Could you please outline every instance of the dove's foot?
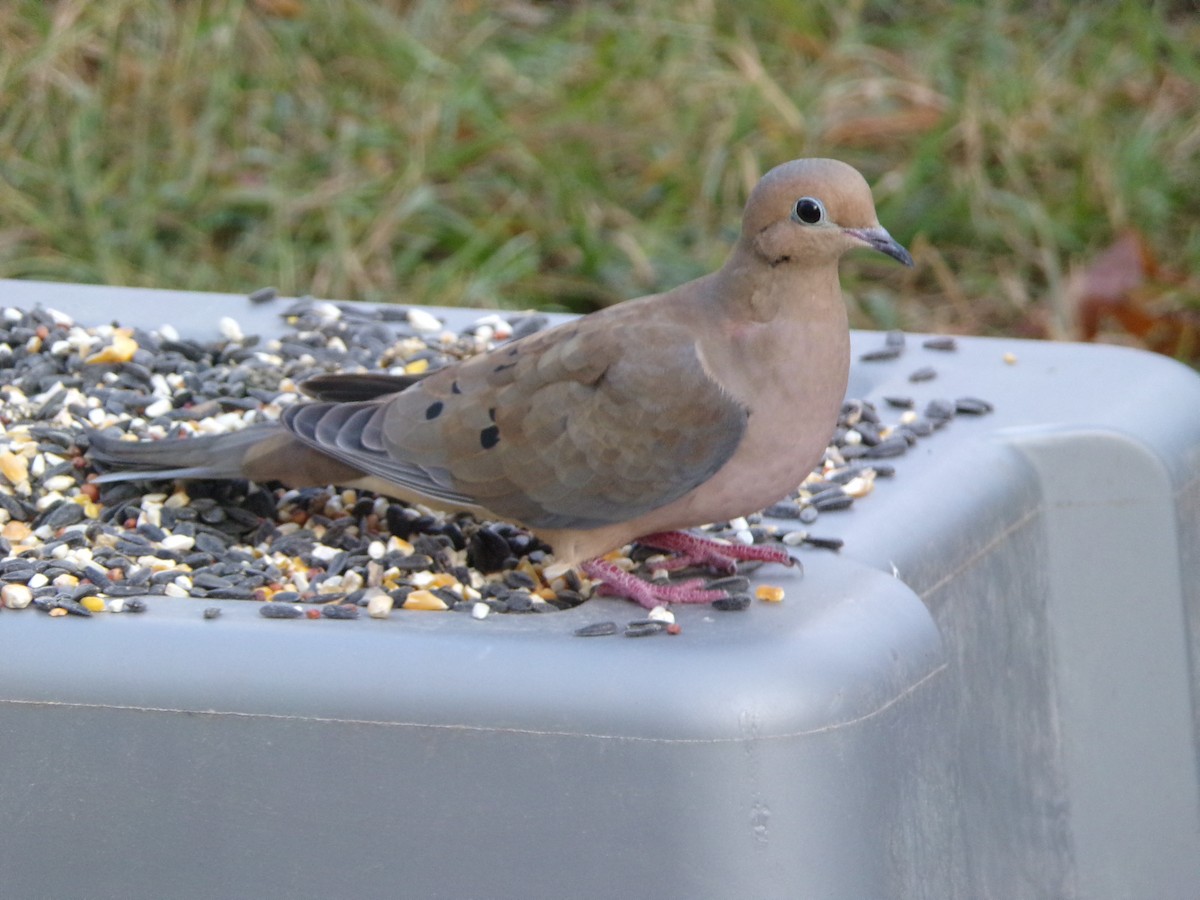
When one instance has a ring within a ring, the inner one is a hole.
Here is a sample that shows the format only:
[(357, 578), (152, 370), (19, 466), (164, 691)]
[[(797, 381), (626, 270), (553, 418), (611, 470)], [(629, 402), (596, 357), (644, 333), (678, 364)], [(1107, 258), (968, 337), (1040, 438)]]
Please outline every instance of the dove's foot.
[(659, 563), (655, 563), (655, 567), (668, 570), (674, 570), (691, 566), (701, 566), (713, 569), (722, 574), (734, 574), (738, 561), (754, 561), (779, 563), (790, 567), (797, 563), (782, 547), (763, 545), (748, 545), (713, 541), (687, 532), (672, 531), (649, 534), (638, 539), (638, 543), (654, 548), (671, 552), (677, 555)]
[(598, 583), (598, 590), (602, 593), (627, 597), (648, 609), (666, 603), (707, 603), (727, 596), (723, 590), (703, 588), (703, 579), (698, 578), (671, 584), (650, 582), (636, 576), (605, 560), (594, 559), (584, 563), (581, 567), (587, 576)]
[[(772, 562), (790, 566), (797, 565), (783, 547), (721, 543), (684, 532), (657, 532), (638, 539), (638, 543), (675, 554), (669, 559), (655, 565), (658, 569), (671, 570), (692, 566), (708, 567), (724, 574), (732, 574), (740, 561)], [(674, 583), (647, 581), (605, 560), (593, 559), (581, 565), (586, 575), (597, 583), (599, 593), (628, 597), (648, 609), (667, 603), (705, 603), (728, 597), (725, 591), (703, 587), (703, 579), (696, 578)]]

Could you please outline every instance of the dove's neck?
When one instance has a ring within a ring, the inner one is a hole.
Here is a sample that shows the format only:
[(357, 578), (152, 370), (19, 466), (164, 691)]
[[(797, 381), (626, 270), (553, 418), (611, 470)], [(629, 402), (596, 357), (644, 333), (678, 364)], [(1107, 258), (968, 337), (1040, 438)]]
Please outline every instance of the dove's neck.
[[(819, 266), (750, 264), (744, 271), (736, 268), (736, 261), (708, 277), (693, 297), (708, 309), (696, 309), (692, 320), (707, 323), (697, 331), (697, 340), (706, 366), (732, 395), (760, 412), (775, 403), (764, 418), (794, 415), (794, 409), (815, 410), (816, 421), (822, 422), (840, 406), (849, 369), (849, 338), (847, 314), (841, 295), (835, 263)], [(796, 378), (796, 367), (802, 366), (802, 377)]]
[(819, 321), (826, 318), (834, 323), (845, 320), (845, 310), (841, 295), (836, 259), (812, 266), (796, 262), (773, 265), (736, 253), (723, 268), (712, 274), (707, 294), (710, 301), (717, 305), (730, 320), (751, 323), (779, 323), (791, 320)]

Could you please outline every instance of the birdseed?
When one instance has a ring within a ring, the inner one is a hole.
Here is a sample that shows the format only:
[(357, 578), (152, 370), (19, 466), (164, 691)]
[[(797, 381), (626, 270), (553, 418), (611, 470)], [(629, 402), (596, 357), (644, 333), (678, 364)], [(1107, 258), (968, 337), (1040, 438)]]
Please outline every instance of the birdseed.
[(578, 628), (574, 631), (575, 636), (584, 637), (606, 636), (616, 634), (618, 630), (618, 626), (615, 622), (607, 621), (594, 623)]
[(953, 351), (957, 349), (955, 338), (948, 336), (937, 336), (927, 339), (922, 342), (922, 346), (926, 349), (938, 351)]
[[(265, 617), (356, 618), (362, 609), (377, 619), (413, 607), (517, 614), (568, 609), (587, 601), (592, 587), (574, 572), (550, 583), (543, 574), (551, 549), (515, 526), (442, 513), (364, 492), (331, 487), (288, 489), (238, 480), (92, 483), (87, 451), (91, 428), (144, 440), (226, 432), (273, 420), (299, 397), (298, 386), (308, 377), (339, 371), (425, 372), (467, 357), (501, 340), (529, 335), (549, 324), (544, 315), (488, 315), (456, 334), (427, 309), (371, 308), (301, 299), (280, 310), (291, 330), (279, 339), (246, 335), (234, 318), (219, 322), (220, 338), (207, 343), (181, 337), (170, 325), (154, 330), (110, 324), (87, 329), (52, 309), (0, 309), (0, 533), (0, 604), (11, 611), (32, 607), (54, 615), (144, 612), (156, 596), (251, 601)], [(793, 534), (771, 520), (812, 522), (868, 493), (872, 478), (893, 473), (876, 460), (900, 454), (957, 415), (983, 415), (992, 409), (983, 399), (929, 402), (923, 416), (903, 425), (885, 423), (873, 404), (855, 399), (844, 404), (837, 433), (811, 483), (757, 515), (704, 528), (709, 535), (740, 543), (774, 542)], [(745, 579), (724, 587), (732, 596), (714, 608), (738, 610), (749, 603)], [(863, 358), (893, 359), (904, 349), (902, 333), (888, 334), (883, 352)], [(840, 540), (805, 536), (786, 540), (837, 550)], [(263, 289), (250, 298), (260, 305), (274, 301), (274, 289)], [(653, 555), (634, 546), (624, 567)], [(202, 615), (214, 619), (220, 608), (207, 606)]]
[(742, 611), (748, 609), (751, 604), (751, 597), (747, 594), (734, 594), (724, 598), (719, 598), (711, 602), (712, 608), (719, 611)]
[(628, 624), (623, 633), (627, 637), (645, 637), (665, 632), (667, 627), (666, 623), (649, 620), (640, 620)]
[(900, 357), (903, 351), (903, 346), (886, 346), (882, 348), (860, 354), (859, 360), (863, 362), (874, 362), (895, 360)]
[(970, 397), (962, 397), (955, 400), (955, 412), (960, 414), (975, 415), (983, 415), (992, 412), (994, 408), (990, 402), (976, 398)]
[(779, 603), (784, 599), (785, 593), (783, 587), (768, 585), (760, 585), (755, 590), (755, 596), (760, 600), (773, 603)]

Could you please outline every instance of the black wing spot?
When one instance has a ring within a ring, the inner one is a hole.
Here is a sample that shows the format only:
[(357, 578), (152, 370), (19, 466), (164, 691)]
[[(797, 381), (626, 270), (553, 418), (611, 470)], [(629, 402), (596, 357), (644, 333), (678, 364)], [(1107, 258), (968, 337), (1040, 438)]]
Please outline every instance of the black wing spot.
[(461, 394), (462, 392), (457, 381), (456, 380), (452, 382), (451, 390), (453, 394)]
[(480, 442), (483, 449), (490, 449), (497, 445), (500, 439), (499, 426), (493, 425), (481, 430), (480, 435)]
[(489, 408), (488, 412), (489, 418), (492, 422), (496, 421), (496, 408)]
[(425, 412), (425, 419), (430, 420), (437, 418), (442, 412), (444, 408), (444, 404), (440, 401), (437, 401), (428, 406)]
[(518, 364), (515, 361), (510, 363), (502, 364), (495, 367), (493, 371), (495, 374), (514, 367)]

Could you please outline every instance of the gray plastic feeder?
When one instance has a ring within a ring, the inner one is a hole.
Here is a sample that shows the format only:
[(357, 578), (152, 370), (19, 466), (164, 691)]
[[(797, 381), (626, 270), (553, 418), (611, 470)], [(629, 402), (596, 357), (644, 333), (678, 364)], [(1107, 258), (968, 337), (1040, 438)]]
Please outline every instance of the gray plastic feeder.
[[(823, 516), (815, 530), (845, 539), (843, 551), (799, 550), (806, 574), (765, 567), (758, 579), (786, 587), (786, 600), (736, 613), (683, 607), (679, 637), (577, 639), (571, 632), (588, 622), (639, 618), (632, 603), (599, 597), (572, 611), (534, 617), (396, 613), (387, 621), (266, 621), (251, 603), (225, 600), (219, 621), (202, 621), (197, 600), (154, 599), (150, 613), (52, 621), (32, 611), (0, 613), (0, 894), (7, 897), (883, 898), (1192, 898), (1200, 897), (1200, 672), (1200, 377), (1183, 365), (1126, 348), (960, 338), (957, 352), (926, 351), (912, 335), (900, 360), (855, 364), (850, 396), (983, 397), (996, 406), (989, 417), (962, 416), (894, 462), (898, 472), (848, 512)], [(209, 338), (220, 315), (234, 316), (247, 333), (277, 334), (279, 303), (252, 308), (243, 297), (0, 281), (0, 306), (50, 305), (89, 325), (115, 320)], [(854, 334), (855, 354), (881, 345), (880, 334)], [(911, 385), (909, 372), (933, 364), (936, 379)], [(440, 310), (461, 326), (478, 312)]]

